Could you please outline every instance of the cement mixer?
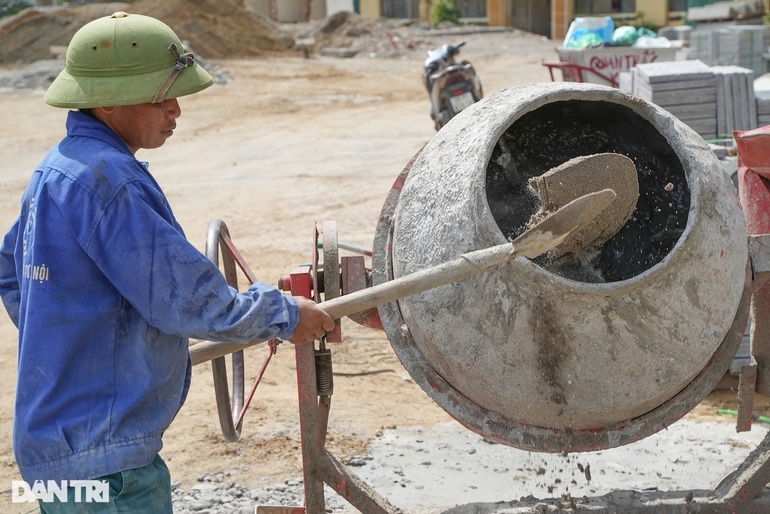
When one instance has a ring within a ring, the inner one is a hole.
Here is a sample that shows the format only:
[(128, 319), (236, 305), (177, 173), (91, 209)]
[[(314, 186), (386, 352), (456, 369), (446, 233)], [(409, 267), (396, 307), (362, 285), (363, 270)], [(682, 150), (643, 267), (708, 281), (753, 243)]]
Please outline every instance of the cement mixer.
[[(564, 205), (610, 186), (630, 202), (615, 212), (607, 210), (566, 239), (548, 253), (508, 257), (483, 270), (407, 295), (402, 293), (349, 316), (360, 324), (384, 330), (396, 354), (417, 385), (464, 427), (490, 440), (530, 451), (570, 453), (606, 449), (632, 443), (664, 429), (694, 408), (713, 389), (734, 358), (747, 324), (753, 279), (766, 276), (763, 239), (755, 240), (750, 259), (747, 227), (735, 188), (708, 144), (691, 129), (658, 107), (610, 87), (576, 83), (551, 83), (517, 87), (496, 93), (463, 111), (432, 138), (398, 176), (384, 204), (375, 232), (369, 271), (362, 256), (339, 258), (336, 224), (330, 221), (316, 227), (312, 264), (281, 279), (283, 289), (327, 302), (409, 279), (471, 254), (526, 239), (550, 202)], [(364, 513), (401, 512), (355, 476), (324, 447), (332, 386), (330, 342), (340, 341), (338, 330), (316, 346), (296, 346), (306, 505), (290, 512), (324, 513), (324, 482)], [(621, 512), (693, 512), (694, 503), (709, 507), (701, 512), (770, 511), (770, 500), (758, 496), (770, 479), (770, 442), (766, 441), (747, 463), (712, 491), (646, 499), (638, 494)], [(228, 399), (224, 364), (214, 366), (223, 431), (233, 439), (239, 437), (242, 400)], [(222, 225), (209, 235), (212, 259), (222, 247), (231, 275), (239, 256)], [(746, 422), (757, 374), (756, 367), (741, 374), (743, 408), (738, 417)], [(234, 345), (214, 345), (191, 351), (195, 363), (237, 351)], [(587, 504), (585, 512), (620, 512)], [(260, 507), (261, 513), (289, 512)], [(754, 319), (762, 331), (767, 322)]]
[[(526, 181), (574, 157), (608, 151), (628, 156), (636, 165), (640, 192), (634, 213), (617, 234), (582, 261), (519, 260), (462, 283), (409, 298), (382, 309), (383, 324), (393, 347), (410, 373), (432, 398), (468, 428), (493, 440), (528, 450), (559, 452), (604, 449), (631, 442), (658, 431), (688, 412), (713, 388), (737, 350), (748, 313), (746, 303), (751, 276), (745, 227), (736, 193), (713, 152), (699, 136), (660, 109), (612, 89), (538, 84), (504, 91), (434, 137), (415, 160), (389, 221), (380, 223), (375, 240), (375, 284), (447, 260), (453, 253), (489, 246), (516, 235), (539, 206)], [(509, 161), (512, 171), (505, 172), (501, 163)], [(513, 149), (511, 158), (501, 148)]]

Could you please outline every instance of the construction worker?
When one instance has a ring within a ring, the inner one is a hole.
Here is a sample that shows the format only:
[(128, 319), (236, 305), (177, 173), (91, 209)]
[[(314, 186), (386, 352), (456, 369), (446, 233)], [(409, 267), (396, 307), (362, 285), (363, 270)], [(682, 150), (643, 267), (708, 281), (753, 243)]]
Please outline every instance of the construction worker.
[[(133, 512), (158, 514), (172, 512), (169, 471), (159, 455), (163, 435), (186, 399), (191, 375), (188, 338), (243, 343), (277, 337), (295, 343), (308, 343), (334, 328), (333, 320), (310, 300), (291, 297), (266, 284), (258, 282), (242, 294), (229, 287), (219, 269), (188, 242), (157, 182), (135, 152), (162, 146), (173, 133), (180, 110), (177, 98), (201, 91), (214, 83), (167, 25), (151, 17), (121, 12), (89, 22), (74, 35), (67, 50), (65, 67), (43, 97), (49, 105), (70, 109), (66, 124), (67, 136), (41, 161), (22, 196), (20, 216), (5, 237), (0, 250), (0, 296), (19, 333), (18, 379), (14, 421), (14, 453), (23, 479), (38, 498), (43, 513)], [(109, 495), (84, 495), (80, 480), (109, 485)], [(46, 486), (67, 491), (54, 494)]]

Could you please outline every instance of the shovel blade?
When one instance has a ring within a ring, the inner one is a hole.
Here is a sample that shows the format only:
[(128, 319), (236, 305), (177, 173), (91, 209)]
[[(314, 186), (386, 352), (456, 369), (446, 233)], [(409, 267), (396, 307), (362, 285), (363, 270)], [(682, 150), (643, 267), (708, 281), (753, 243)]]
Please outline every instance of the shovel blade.
[(532, 259), (547, 252), (560, 244), (574, 231), (578, 228), (588, 224), (614, 201), (617, 195), (612, 189), (605, 189), (584, 195), (568, 203), (523, 233), (512, 241), (516, 257), (523, 256)]

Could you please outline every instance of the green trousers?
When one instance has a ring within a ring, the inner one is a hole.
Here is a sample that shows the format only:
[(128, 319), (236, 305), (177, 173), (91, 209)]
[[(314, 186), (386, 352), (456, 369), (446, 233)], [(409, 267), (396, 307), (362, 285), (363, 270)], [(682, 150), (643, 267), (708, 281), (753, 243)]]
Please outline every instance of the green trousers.
[(150, 464), (144, 467), (125, 471), (98, 478), (96, 480), (109, 482), (109, 502), (90, 502), (76, 501), (74, 488), (69, 488), (67, 501), (59, 501), (45, 502), (39, 500), (41, 514), (172, 514), (172, 506), (170, 482), (170, 473), (164, 461), (158, 455)]

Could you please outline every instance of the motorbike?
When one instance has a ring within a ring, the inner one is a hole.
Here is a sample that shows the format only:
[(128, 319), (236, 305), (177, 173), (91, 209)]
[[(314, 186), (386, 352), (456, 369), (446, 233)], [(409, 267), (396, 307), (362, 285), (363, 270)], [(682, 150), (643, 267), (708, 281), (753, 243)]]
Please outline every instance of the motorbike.
[(446, 44), (428, 51), (428, 56), (424, 63), (423, 82), (428, 94), (431, 104), (431, 117), (434, 121), (436, 130), (441, 129), (451, 118), (483, 97), (483, 92), (481, 83), (472, 64), (467, 61), (456, 61), (455, 58), (466, 43), (462, 41), (454, 45)]

